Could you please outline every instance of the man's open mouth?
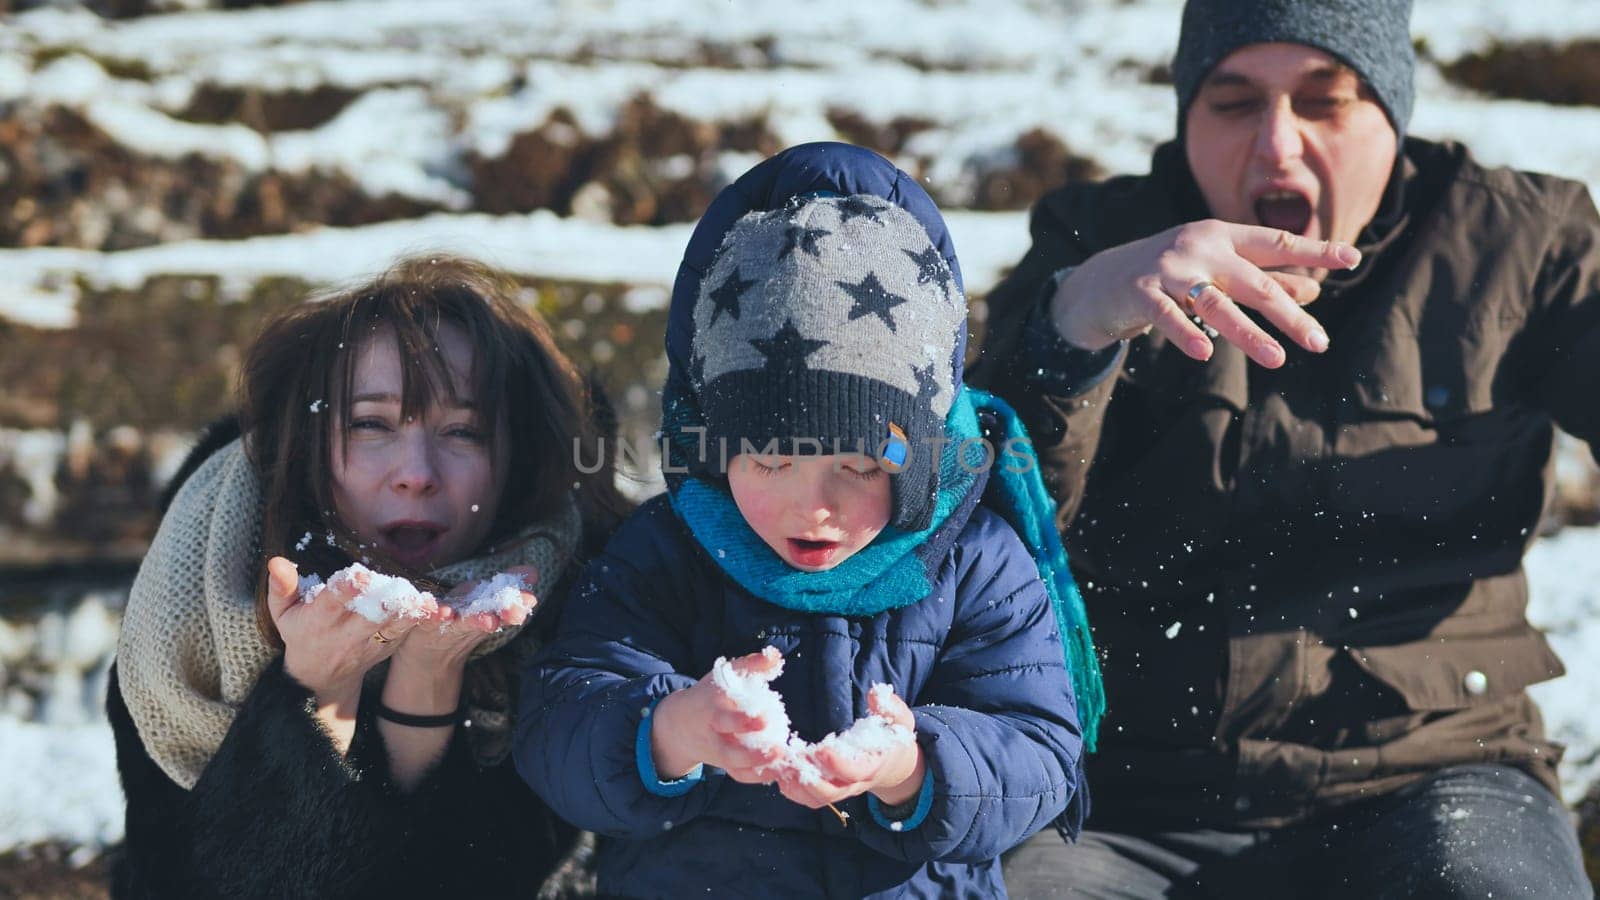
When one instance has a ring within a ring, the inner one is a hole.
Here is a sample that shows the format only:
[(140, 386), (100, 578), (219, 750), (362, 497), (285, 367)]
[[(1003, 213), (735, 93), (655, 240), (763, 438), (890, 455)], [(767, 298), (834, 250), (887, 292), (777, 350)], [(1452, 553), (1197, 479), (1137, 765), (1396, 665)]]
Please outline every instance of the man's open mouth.
[(1264, 193), (1256, 199), (1253, 208), (1257, 221), (1262, 225), (1304, 236), (1311, 223), (1313, 214), (1312, 204), (1306, 196), (1296, 191), (1277, 190)]

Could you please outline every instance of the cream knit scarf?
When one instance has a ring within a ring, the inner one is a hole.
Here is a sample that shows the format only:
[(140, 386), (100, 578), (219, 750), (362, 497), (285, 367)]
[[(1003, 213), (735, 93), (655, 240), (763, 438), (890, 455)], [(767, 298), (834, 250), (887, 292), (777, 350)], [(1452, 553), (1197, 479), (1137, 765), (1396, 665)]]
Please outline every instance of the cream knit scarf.
[[(191, 789), (223, 740), (240, 705), (277, 653), (258, 633), (255, 614), (255, 579), (262, 505), (261, 486), (238, 440), (212, 455), (184, 484), (167, 512), (135, 579), (126, 609), (117, 654), (118, 682), (146, 751), (167, 775), (185, 789)], [(431, 574), (448, 583), (476, 580), (518, 565), (535, 566), (541, 574), (533, 592), (542, 597), (552, 589), (575, 553), (582, 526), (575, 501), (569, 497), (566, 507), (526, 530), (508, 550), (444, 567)], [(475, 754), (486, 764), (502, 758), (509, 739), (510, 696), (498, 696), (481, 707), (469, 706)], [(507, 627), (478, 646), (475, 656), (504, 651), (524, 658), (536, 648), (533, 632)]]

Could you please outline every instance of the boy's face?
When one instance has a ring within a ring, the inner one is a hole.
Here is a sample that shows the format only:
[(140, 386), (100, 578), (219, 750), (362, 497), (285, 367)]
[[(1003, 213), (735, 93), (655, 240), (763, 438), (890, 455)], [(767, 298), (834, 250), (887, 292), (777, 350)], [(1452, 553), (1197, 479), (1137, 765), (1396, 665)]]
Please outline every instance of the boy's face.
[(869, 456), (858, 454), (815, 456), (792, 456), (741, 454), (733, 459), (728, 475), (731, 493), (747, 524), (788, 564), (803, 571), (825, 571), (838, 565), (872, 542), (889, 522), (892, 502), (889, 475)]

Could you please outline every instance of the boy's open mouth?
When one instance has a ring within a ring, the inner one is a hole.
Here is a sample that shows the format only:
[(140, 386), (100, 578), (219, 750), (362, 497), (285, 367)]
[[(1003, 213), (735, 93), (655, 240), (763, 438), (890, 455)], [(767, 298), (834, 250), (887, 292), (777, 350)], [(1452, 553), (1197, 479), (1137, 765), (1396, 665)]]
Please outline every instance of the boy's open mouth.
[(802, 566), (825, 566), (832, 558), (840, 546), (839, 541), (824, 541), (789, 538), (788, 542), (791, 558)]

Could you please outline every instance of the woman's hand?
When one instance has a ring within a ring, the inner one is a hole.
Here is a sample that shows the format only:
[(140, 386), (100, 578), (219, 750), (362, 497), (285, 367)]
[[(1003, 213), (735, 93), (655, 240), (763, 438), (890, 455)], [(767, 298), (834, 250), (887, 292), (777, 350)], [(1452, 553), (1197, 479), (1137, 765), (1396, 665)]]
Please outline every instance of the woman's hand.
[[(532, 592), (525, 590), (521, 592), (525, 609), (512, 609), (501, 615), (486, 613), (463, 617), (446, 602), (440, 602), (435, 616), (421, 622), (419, 627), (410, 630), (404, 641), (398, 644), (391, 665), (390, 679), (400, 669), (428, 672), (463, 668), (476, 647), (502, 627), (522, 625), (538, 601)], [(508, 568), (507, 573), (520, 576), (527, 585), (536, 584), (538, 573), (533, 567)], [(460, 585), (450, 592), (447, 599), (464, 597), (479, 584), (475, 582)]]
[[(773, 781), (775, 776), (765, 771), (767, 766), (783, 754), (781, 746), (753, 749), (744, 745), (740, 736), (762, 731), (766, 724), (762, 717), (745, 714), (709, 674), (691, 687), (674, 692), (661, 700), (655, 708), (651, 730), (652, 753), (659, 778), (666, 780), (681, 778), (701, 763), (721, 768), (733, 779), (742, 783), (765, 783)], [(765, 672), (781, 664), (782, 658), (753, 653), (731, 661), (733, 668), (740, 673)]]
[[(290, 560), (276, 556), (267, 563), (269, 613), (285, 645), (284, 671), (326, 703), (358, 701), (363, 677), (375, 665), (392, 654), (421, 620), (392, 618), (379, 626), (345, 607), (366, 583), (360, 575), (347, 579), (338, 579), (309, 603), (300, 602), (298, 570)], [(380, 634), (389, 642), (378, 640)]]
[(1212, 220), (1190, 223), (1095, 254), (1063, 279), (1051, 301), (1051, 312), (1058, 331), (1070, 344), (1094, 351), (1155, 328), (1193, 359), (1208, 360), (1214, 350), (1210, 338), (1190, 317), (1195, 316), (1225, 339), (1243, 349), (1255, 362), (1274, 369), (1287, 359), (1281, 344), (1249, 319), (1241, 307), (1255, 309), (1284, 334), (1309, 351), (1326, 351), (1329, 337), (1315, 319), (1300, 308), (1320, 295), (1320, 283), (1308, 275), (1265, 270), (1269, 267), (1297, 267), (1309, 270), (1353, 268), (1361, 260), (1358, 249), (1343, 243), (1312, 240), (1277, 229)]
[[(805, 783), (794, 773), (787, 772), (777, 780), (781, 793), (794, 802), (815, 810), (870, 791), (885, 805), (896, 806), (907, 802), (920, 791), (926, 772), (926, 764), (920, 745), (914, 740), (884, 752), (847, 755), (828, 747), (818, 748), (810, 758), (821, 772), (821, 780)], [(870, 711), (914, 732), (915, 720), (908, 706), (895, 694), (880, 703), (877, 694), (869, 694), (868, 703)]]

